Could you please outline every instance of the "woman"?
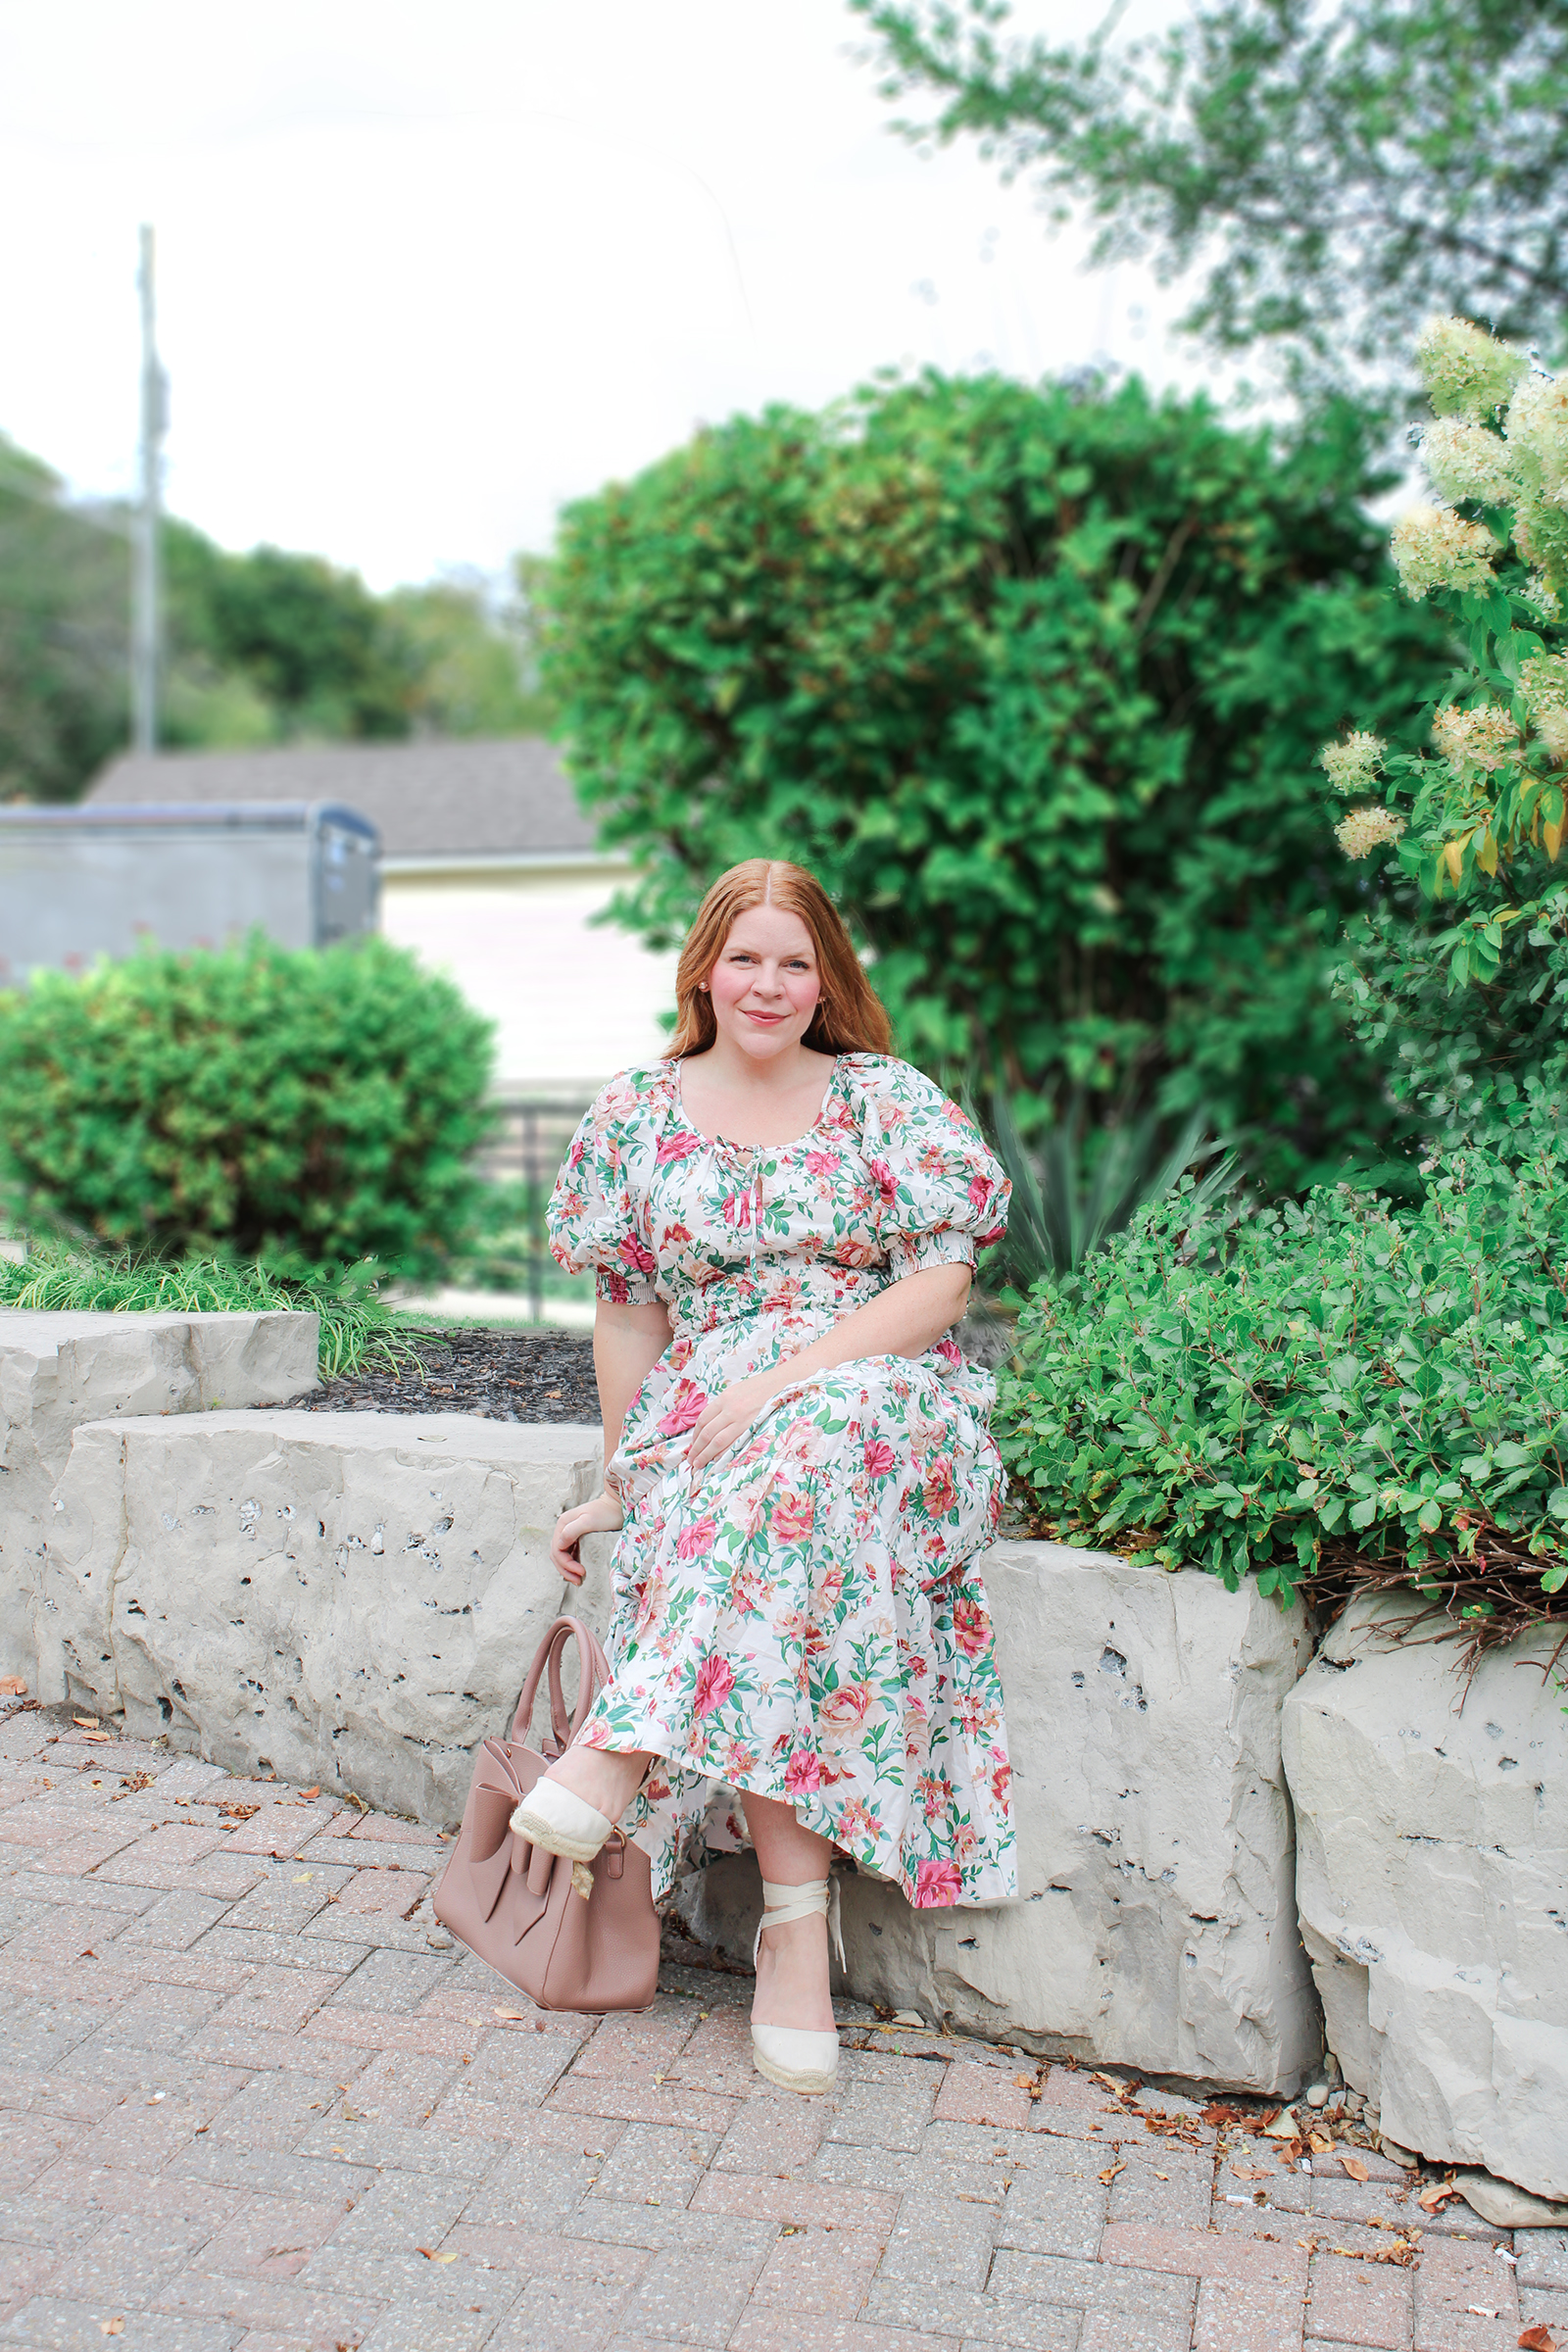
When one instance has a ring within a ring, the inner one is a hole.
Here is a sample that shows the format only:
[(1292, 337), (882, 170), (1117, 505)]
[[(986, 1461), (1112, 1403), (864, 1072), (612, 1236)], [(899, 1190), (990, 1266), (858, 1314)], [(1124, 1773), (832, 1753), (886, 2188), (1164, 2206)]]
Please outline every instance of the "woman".
[(924, 1907), (1004, 1900), (1017, 1891), (1002, 1702), (984, 1589), (968, 1563), (996, 1531), (1003, 1472), (986, 1424), (993, 1387), (947, 1336), (964, 1311), (976, 1248), (1003, 1233), (1008, 1187), (969, 1121), (920, 1073), (888, 1055), (889, 1022), (824, 892), (801, 867), (758, 859), (731, 868), (707, 894), (680, 959), (671, 1057), (607, 1085), (579, 1129), (550, 1203), (552, 1249), (564, 1267), (597, 1271), (595, 1355), (608, 1455), (604, 1493), (560, 1519), (553, 1554), (564, 1577), (580, 1581), (579, 1541), (591, 1532), (619, 1530), (609, 1655), (614, 1673), (578, 1739), (513, 1815), (518, 1836), (574, 1860), (590, 1860), (618, 1821), (652, 1855), (655, 1897), (669, 1887), (680, 1844), (706, 1808), (709, 1847), (739, 1844), (736, 1793), (764, 1878), (753, 2025), (756, 2065), (772, 2082), (807, 2092), (830, 2089), (838, 2060), (828, 1978), (829, 1859), (835, 1845)]

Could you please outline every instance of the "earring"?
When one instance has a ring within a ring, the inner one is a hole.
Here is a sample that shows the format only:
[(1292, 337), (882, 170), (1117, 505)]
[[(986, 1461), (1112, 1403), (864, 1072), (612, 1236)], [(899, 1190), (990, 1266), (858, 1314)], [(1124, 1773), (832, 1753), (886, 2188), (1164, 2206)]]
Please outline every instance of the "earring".
[(700, 993), (710, 993), (709, 988), (709, 984), (705, 983), (698, 983)]

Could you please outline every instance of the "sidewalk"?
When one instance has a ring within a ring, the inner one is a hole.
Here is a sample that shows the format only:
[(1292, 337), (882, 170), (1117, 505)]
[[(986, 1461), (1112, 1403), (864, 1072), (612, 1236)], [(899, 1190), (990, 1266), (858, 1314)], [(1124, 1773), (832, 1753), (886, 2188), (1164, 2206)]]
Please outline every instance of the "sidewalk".
[(53, 2352), (973, 2352), (995, 2345), (1061, 2352), (1270, 2352), (1348, 2344), (1405, 2352), (1514, 2352), (1523, 2328), (1542, 2323), (1568, 2348), (1568, 2231), (1499, 2233), (1455, 2202), (1428, 2218), (1396, 2166), (1369, 2155), (1364, 2185), (1324, 2156), (1307, 2173), (1271, 2141), (1155, 2090), (1121, 2098), (1108, 2079), (852, 2015), (836, 2099), (799, 2100), (764, 2085), (749, 2066), (748, 1980), (675, 1967), (648, 2015), (604, 2021), (539, 2013), (460, 1949), (432, 1949), (427, 1888), (447, 1850), (425, 1830), (266, 1781), (240, 1781), (162, 1747), (83, 1736), (66, 1714), (18, 1709), (0, 1719), (0, 1958), (8, 2028), (0, 2082), (0, 2344)]

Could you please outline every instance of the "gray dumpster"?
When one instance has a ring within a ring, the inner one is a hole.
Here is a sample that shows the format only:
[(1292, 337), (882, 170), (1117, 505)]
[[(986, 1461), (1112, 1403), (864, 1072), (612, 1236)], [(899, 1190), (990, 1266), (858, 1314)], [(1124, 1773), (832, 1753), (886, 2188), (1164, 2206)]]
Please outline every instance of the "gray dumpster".
[(341, 804), (300, 803), (93, 805), (79, 808), (15, 808), (0, 809), (0, 984), (22, 984), (36, 967), (82, 970), (100, 956), (124, 957), (145, 942), (175, 949), (218, 946), (258, 926), (283, 947), (324, 946), (376, 928), (380, 836), (368, 818)]

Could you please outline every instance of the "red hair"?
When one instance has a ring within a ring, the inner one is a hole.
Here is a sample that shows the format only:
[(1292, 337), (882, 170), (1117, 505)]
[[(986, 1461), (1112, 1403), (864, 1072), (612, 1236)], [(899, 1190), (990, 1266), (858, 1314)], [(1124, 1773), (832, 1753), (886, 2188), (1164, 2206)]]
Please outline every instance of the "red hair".
[(677, 1021), (668, 1051), (670, 1057), (688, 1056), (710, 1050), (717, 1034), (711, 1001), (702, 984), (708, 982), (738, 916), (759, 906), (773, 906), (797, 915), (812, 938), (822, 994), (802, 1043), (819, 1052), (888, 1054), (892, 1040), (888, 1015), (867, 979), (843, 921), (818, 881), (807, 870), (787, 861), (753, 858), (733, 866), (716, 879), (706, 894), (682, 949), (676, 976)]

